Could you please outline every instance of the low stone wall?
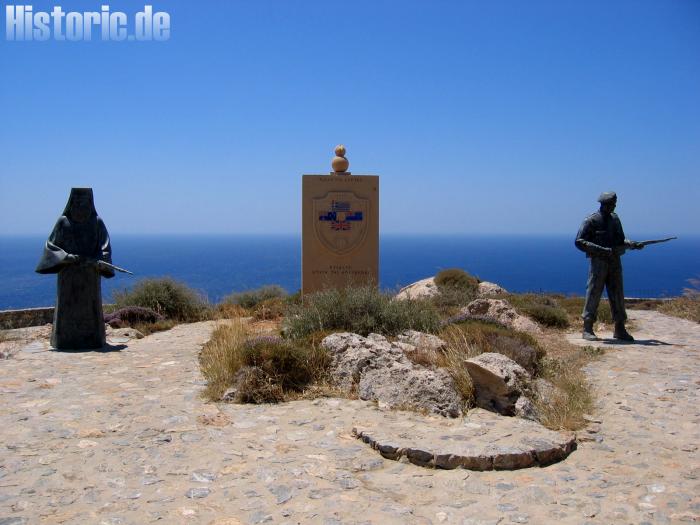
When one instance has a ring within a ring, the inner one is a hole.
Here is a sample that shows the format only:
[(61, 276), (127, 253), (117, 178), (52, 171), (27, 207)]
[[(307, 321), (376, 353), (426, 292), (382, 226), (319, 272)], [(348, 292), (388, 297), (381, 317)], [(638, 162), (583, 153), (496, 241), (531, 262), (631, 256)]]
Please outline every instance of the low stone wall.
[(16, 310), (10, 310), (0, 311), (0, 329), (13, 329), (45, 325), (53, 322), (54, 311), (55, 307), (45, 307), (43, 308), (36, 308)]
[[(0, 330), (15, 329), (36, 326), (40, 326), (53, 323), (54, 311), (55, 307), (43, 307), (41, 308), (35, 308), (12, 310), (0, 310)], [(114, 309), (114, 304), (103, 304), (103, 312), (108, 313)]]

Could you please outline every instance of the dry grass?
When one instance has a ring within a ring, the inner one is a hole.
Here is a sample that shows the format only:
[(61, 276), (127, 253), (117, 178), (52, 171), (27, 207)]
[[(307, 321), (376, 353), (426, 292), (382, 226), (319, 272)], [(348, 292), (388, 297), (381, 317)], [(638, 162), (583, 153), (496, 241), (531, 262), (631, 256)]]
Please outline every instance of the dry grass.
[[(533, 396), (543, 424), (549, 428), (575, 430), (585, 425), (583, 415), (592, 411), (594, 397), (582, 369), (600, 354), (590, 347), (581, 348), (567, 342), (561, 329), (548, 329), (536, 338), (489, 322), (470, 320), (445, 327), (438, 335), (446, 342), (446, 347), (439, 351), (421, 348), (406, 354), (414, 363), (428, 367), (442, 367), (450, 373), (467, 409), (474, 405), (474, 387), (464, 362), (484, 352), (500, 352), (517, 361), (527, 361), (527, 368), (538, 378), (546, 379), (556, 387), (542, 397)], [(248, 323), (239, 317), (219, 325), (199, 356), (202, 372), (208, 382), (204, 395), (210, 400), (219, 400), (225, 391), (236, 382), (238, 386), (237, 401), (258, 403), (309, 399), (327, 396), (354, 397), (332, 386), (327, 375), (328, 355), (320, 346), (321, 340), (334, 330), (317, 331), (293, 340), (281, 340), (275, 335), (263, 344), (255, 343), (257, 334), (278, 334), (281, 322), (277, 319)], [(582, 298), (557, 298), (557, 304), (578, 319), (583, 302)], [(258, 315), (264, 319), (269, 315)]]
[(552, 383), (556, 388), (551, 392), (535, 397), (534, 401), (540, 415), (540, 422), (548, 428), (555, 430), (577, 430), (587, 425), (582, 415), (592, 412), (595, 399), (594, 393), (583, 371), (584, 367), (602, 355), (605, 350), (589, 346), (581, 347), (570, 343), (564, 339), (561, 333), (552, 331), (541, 336), (539, 340), (548, 355), (541, 362), (540, 377)]
[(440, 364), (447, 369), (455, 384), (455, 387), (462, 397), (465, 408), (474, 406), (474, 387), (470, 376), (465, 365), (465, 361), (481, 353), (480, 349), (470, 341), (468, 336), (463, 330), (456, 326), (449, 326), (442, 332), (441, 337), (446, 343), (445, 351), (443, 352)]
[(241, 320), (233, 320), (232, 322), (219, 324), (214, 331), (211, 338), (204, 346), (199, 356), (199, 361), (202, 373), (208, 383), (203, 395), (210, 400), (219, 400), (227, 389), (232, 383), (235, 375), (242, 365), (240, 353), (235, 351), (243, 345), (248, 335), (246, 327)]
[(255, 320), (260, 321), (275, 320), (282, 319), (285, 313), (287, 306), (286, 300), (279, 298), (272, 298), (259, 302), (252, 310), (252, 315)]
[(700, 299), (689, 296), (687, 297), (679, 297), (664, 301), (657, 307), (657, 310), (662, 313), (676, 317), (700, 323)]
[(428, 348), (419, 348), (405, 354), (412, 363), (430, 368), (445, 368), (453, 379), (456, 389), (463, 399), (463, 408), (468, 409), (474, 405), (474, 387), (465, 365), (465, 361), (482, 353), (482, 349), (471, 342), (471, 338), (459, 326), (451, 325), (444, 329), (440, 336), (446, 344), (444, 350), (436, 350)]
[(220, 400), (226, 390), (235, 384), (237, 388), (236, 401), (252, 403), (275, 402), (304, 398), (312, 398), (337, 392), (328, 386), (326, 374), (329, 360), (328, 353), (320, 347), (321, 334), (313, 334), (302, 341), (284, 340), (275, 335), (255, 335), (255, 329), (238, 319), (218, 326), (200, 353), (200, 367), (208, 383), (203, 395), (211, 401)]
[(245, 308), (239, 305), (231, 303), (222, 302), (222, 303), (217, 304), (213, 312), (213, 317), (220, 319), (232, 319), (250, 316), (250, 312)]
[(555, 388), (541, 397), (533, 396), (540, 415), (540, 422), (549, 429), (575, 430), (585, 426), (584, 414), (592, 412), (594, 395), (583, 370), (585, 366), (602, 354), (601, 350), (590, 347), (580, 347), (570, 344), (559, 330), (548, 330), (535, 340), (529, 336), (480, 322), (471, 322), (447, 327), (439, 336), (448, 344), (443, 352), (432, 352), (424, 350), (411, 353), (411, 360), (425, 366), (443, 367), (450, 373), (467, 409), (474, 405), (474, 388), (469, 374), (464, 364), (466, 360), (485, 352), (502, 353), (512, 358), (512, 343), (517, 342), (532, 345), (537, 349), (537, 362), (534, 377), (548, 380)]

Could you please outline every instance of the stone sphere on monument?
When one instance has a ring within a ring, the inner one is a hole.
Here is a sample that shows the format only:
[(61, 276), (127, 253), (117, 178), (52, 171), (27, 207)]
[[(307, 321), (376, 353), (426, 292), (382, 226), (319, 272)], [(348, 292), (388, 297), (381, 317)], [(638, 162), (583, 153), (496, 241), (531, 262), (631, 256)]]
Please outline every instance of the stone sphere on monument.
[(338, 145), (335, 149), (335, 156), (332, 161), (332, 168), (334, 172), (338, 173), (347, 172), (349, 167), (349, 162), (347, 158), (345, 158), (346, 148), (342, 145)]

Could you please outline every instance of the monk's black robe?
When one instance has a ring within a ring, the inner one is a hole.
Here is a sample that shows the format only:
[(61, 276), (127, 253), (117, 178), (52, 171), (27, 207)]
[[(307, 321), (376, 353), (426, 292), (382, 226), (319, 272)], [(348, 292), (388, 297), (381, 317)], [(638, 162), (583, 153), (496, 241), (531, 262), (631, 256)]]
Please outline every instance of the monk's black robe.
[[(64, 215), (59, 218), (46, 244), (36, 271), (42, 274), (50, 274), (57, 273), (57, 297), (51, 342), (53, 348), (66, 350), (101, 349), (105, 344), (105, 328), (103, 318), (101, 287), (101, 277), (110, 278), (114, 276), (113, 270), (106, 268), (98, 268), (96, 261), (101, 260), (111, 263), (111, 247), (108, 232), (102, 220), (95, 213), (83, 222), (77, 222)], [(75, 263), (65, 260), (69, 254), (81, 256), (80, 262)]]

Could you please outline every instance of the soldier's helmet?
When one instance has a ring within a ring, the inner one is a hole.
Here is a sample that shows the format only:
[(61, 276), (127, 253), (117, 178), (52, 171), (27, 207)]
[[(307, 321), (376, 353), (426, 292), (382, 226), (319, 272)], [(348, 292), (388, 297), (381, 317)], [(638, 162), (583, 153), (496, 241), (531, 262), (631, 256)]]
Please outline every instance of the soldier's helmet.
[(598, 202), (602, 204), (610, 202), (616, 202), (617, 200), (617, 196), (615, 192), (602, 192), (598, 198)]

